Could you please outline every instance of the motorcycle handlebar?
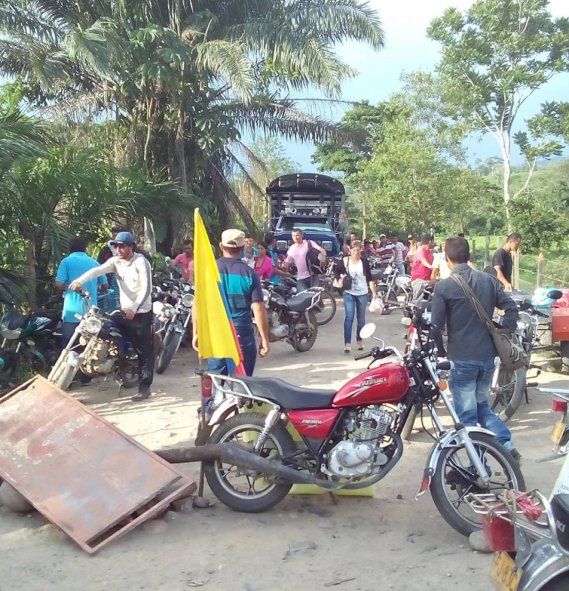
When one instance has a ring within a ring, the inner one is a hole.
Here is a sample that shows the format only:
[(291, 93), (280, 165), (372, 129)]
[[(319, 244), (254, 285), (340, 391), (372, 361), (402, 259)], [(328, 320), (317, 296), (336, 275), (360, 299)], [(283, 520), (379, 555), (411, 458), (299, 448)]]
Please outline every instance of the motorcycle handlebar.
[(372, 357), (376, 360), (382, 359), (390, 356), (395, 354), (393, 348), (389, 347), (384, 349), (378, 347), (374, 347), (372, 350), (366, 353), (354, 356), (354, 360), (360, 360), (368, 357)]

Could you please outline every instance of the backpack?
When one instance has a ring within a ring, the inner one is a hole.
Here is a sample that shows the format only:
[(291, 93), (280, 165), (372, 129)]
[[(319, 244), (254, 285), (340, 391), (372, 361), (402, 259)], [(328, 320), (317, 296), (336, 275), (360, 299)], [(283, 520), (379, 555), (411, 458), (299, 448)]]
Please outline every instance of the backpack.
[(308, 248), (306, 258), (306, 262), (308, 270), (311, 275), (315, 275), (322, 274), (322, 270), (319, 255), (320, 257), (320, 251), (313, 246), (311, 240), (308, 240)]

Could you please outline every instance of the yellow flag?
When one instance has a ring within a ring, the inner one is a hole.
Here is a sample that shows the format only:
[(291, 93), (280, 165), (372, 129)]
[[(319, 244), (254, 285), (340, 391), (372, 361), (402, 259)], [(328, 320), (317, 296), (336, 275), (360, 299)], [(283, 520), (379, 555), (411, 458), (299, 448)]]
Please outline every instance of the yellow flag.
[(197, 322), (198, 343), (199, 357), (204, 358), (227, 358), (229, 373), (242, 373), (238, 368), (242, 367), (240, 349), (236, 334), (228, 313), (228, 306), (221, 289), (220, 276), (205, 226), (197, 208), (194, 215), (194, 268), (195, 302), (194, 316)]

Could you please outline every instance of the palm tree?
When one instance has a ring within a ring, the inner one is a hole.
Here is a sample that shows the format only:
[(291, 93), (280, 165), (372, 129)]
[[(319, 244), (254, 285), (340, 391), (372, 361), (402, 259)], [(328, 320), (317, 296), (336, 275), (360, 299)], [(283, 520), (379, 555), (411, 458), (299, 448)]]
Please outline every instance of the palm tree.
[[(241, 136), (245, 130), (281, 135), (287, 138), (321, 141), (336, 133), (336, 127), (299, 109), (289, 94), (313, 89), (338, 98), (342, 81), (353, 73), (334, 52), (334, 46), (345, 40), (365, 41), (377, 49), (383, 45), (383, 35), (377, 14), (362, 0), (171, 0), (162, 3), (155, 0), (78, 0), (5, 0), (0, 11), (0, 71), (7, 76), (21, 75), (29, 87), (29, 98), (55, 111), (91, 120), (111, 117), (128, 126), (131, 134), (130, 155), (154, 175), (166, 169), (170, 179), (177, 181), (186, 194), (196, 193), (212, 201), (224, 223), (237, 214), (251, 230), (254, 222), (233, 191), (229, 179), (233, 170), (245, 170), (234, 148), (242, 149)], [(170, 249), (178, 228), (180, 216), (170, 213), (164, 247)]]

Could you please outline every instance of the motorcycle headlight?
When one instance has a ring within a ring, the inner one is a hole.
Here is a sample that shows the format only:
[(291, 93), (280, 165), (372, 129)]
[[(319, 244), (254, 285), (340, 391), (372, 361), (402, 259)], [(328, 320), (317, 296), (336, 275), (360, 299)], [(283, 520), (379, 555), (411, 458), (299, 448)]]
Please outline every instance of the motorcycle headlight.
[(191, 293), (185, 293), (182, 297), (181, 302), (184, 307), (188, 308), (192, 307), (193, 303), (194, 297)]
[(102, 323), (100, 319), (94, 317), (86, 318), (83, 323), (83, 327), (84, 331), (93, 336), (96, 336), (102, 328)]
[(7, 339), (8, 340), (15, 340), (19, 338), (22, 332), (20, 328), (18, 329), (9, 329), (6, 327), (2, 327), (2, 328), (0, 332), (3, 338)]
[(270, 297), (270, 293), (269, 290), (265, 289), (262, 289), (263, 295), (263, 300), (265, 304), (268, 303)]

